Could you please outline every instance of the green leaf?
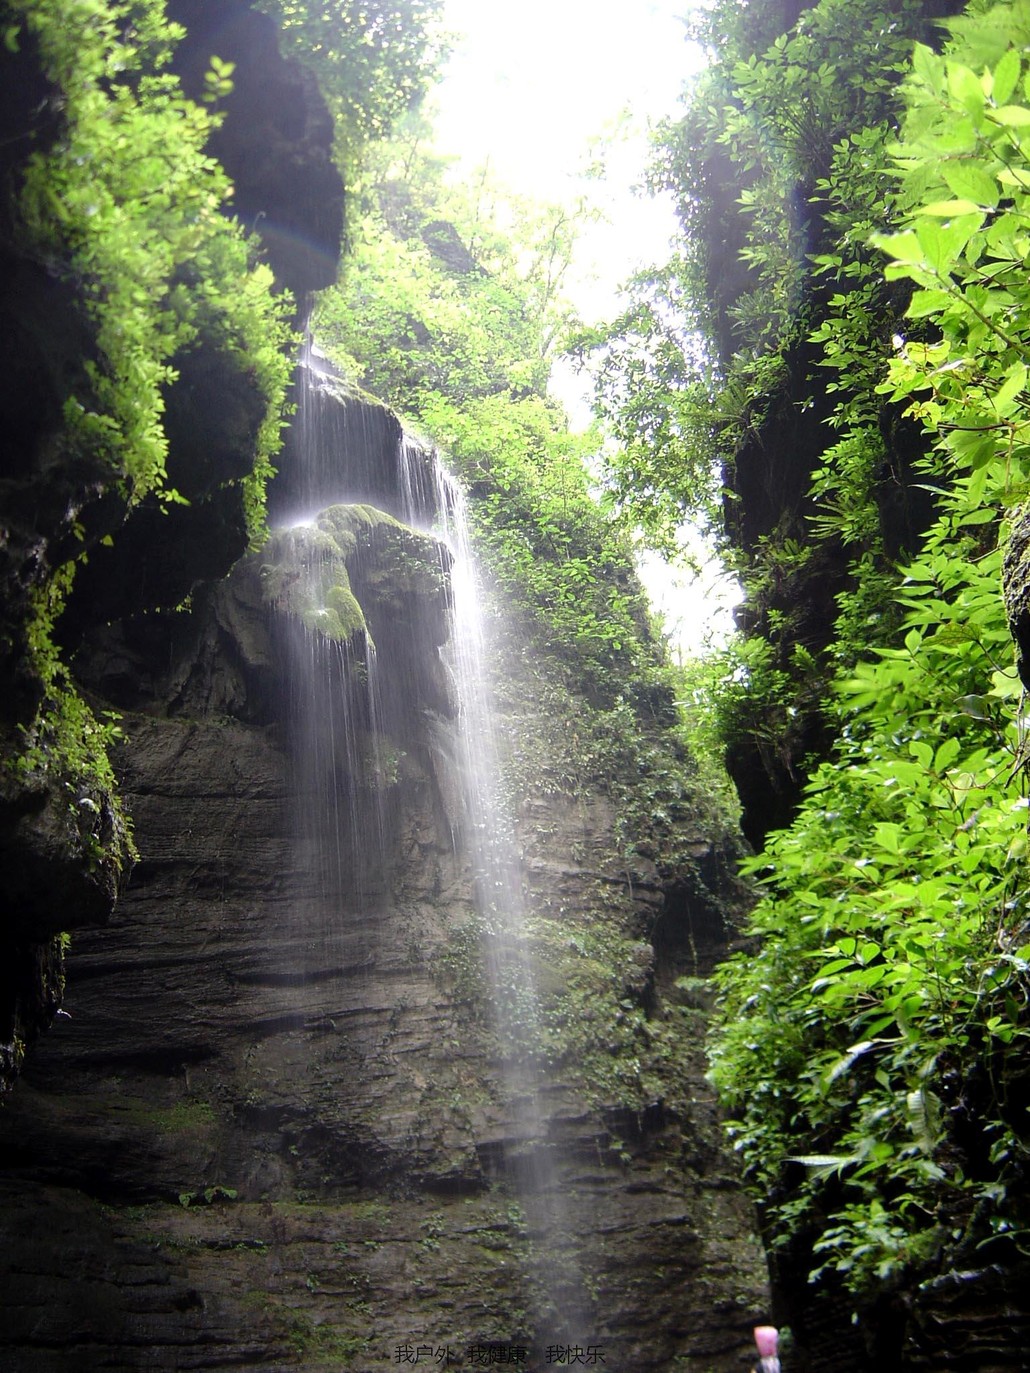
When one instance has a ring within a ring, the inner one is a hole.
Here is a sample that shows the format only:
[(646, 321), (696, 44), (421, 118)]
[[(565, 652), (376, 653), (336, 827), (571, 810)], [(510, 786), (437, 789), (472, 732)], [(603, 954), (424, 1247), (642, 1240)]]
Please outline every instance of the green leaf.
[(991, 92), (991, 97), (996, 104), (1003, 105), (1010, 99), (1018, 84), (1022, 65), (1020, 55), (1014, 48), (1010, 48), (999, 60), (994, 68)]
[(952, 99), (974, 113), (984, 102), (984, 92), (980, 79), (972, 69), (961, 63), (947, 59), (945, 65), (947, 90)]
[(986, 721), (993, 718), (989, 697), (975, 694), (969, 694), (960, 698), (957, 702), (958, 708), (965, 714), (976, 720)]
[(952, 737), (944, 740), (937, 750), (934, 759), (934, 768), (939, 773), (943, 773), (958, 757), (961, 750), (959, 742), (956, 738)]
[(925, 261), (925, 251), (917, 234), (912, 229), (893, 234), (885, 234), (877, 233), (872, 235), (871, 242), (899, 262), (918, 265)]
[(1016, 362), (1007, 370), (1005, 381), (992, 398), (993, 407), (999, 416), (1004, 416), (1014, 413), (1017, 400), (1025, 391), (1027, 382), (1027, 366), (1021, 362)]
[(856, 1162), (855, 1156), (847, 1155), (814, 1154), (810, 1155), (787, 1155), (787, 1162), (797, 1163), (809, 1168), (820, 1169), (831, 1169), (840, 1168)]
[(923, 741), (914, 741), (908, 744), (909, 751), (921, 766), (928, 771), (933, 767), (934, 751), (930, 744)]
[(907, 318), (917, 319), (938, 316), (951, 302), (953, 298), (949, 292), (939, 289), (925, 289), (914, 291), (905, 313)]
[(916, 212), (920, 215), (924, 215), (950, 219), (962, 215), (968, 215), (976, 213), (980, 207), (976, 202), (966, 199), (954, 199), (945, 201), (936, 201), (920, 206)]
[(915, 231), (928, 263), (943, 277), (949, 276), (970, 240), (983, 223), (984, 214), (978, 213), (974, 215), (962, 215), (949, 220), (939, 220), (935, 218), (922, 218), (917, 221)]
[(889, 852), (897, 855), (900, 850), (900, 843), (901, 827), (894, 823), (878, 822), (874, 829), (875, 838), (878, 845)]
[(1024, 127), (1030, 124), (1030, 108), (1020, 105), (1007, 105), (988, 112), (989, 118), (1005, 127)]
[(826, 1083), (831, 1083), (848, 1073), (855, 1062), (875, 1046), (875, 1041), (868, 1040), (851, 1046), (843, 1057), (838, 1060), (826, 1074)]
[(863, 989), (869, 989), (882, 981), (887, 972), (887, 967), (883, 963), (859, 968), (847, 977), (847, 982)]
[(997, 205), (999, 197), (998, 185), (995, 179), (979, 163), (949, 160), (942, 167), (942, 174), (946, 183), (958, 199), (957, 203), (968, 205), (974, 209), (983, 206), (993, 207)]
[(944, 69), (944, 59), (928, 46), (917, 42), (914, 46), (912, 57), (912, 66), (914, 73), (918, 76), (933, 90), (940, 90)]

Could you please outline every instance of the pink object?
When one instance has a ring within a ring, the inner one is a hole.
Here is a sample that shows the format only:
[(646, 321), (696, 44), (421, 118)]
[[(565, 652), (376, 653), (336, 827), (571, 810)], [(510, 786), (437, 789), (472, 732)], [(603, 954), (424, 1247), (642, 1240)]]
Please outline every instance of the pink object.
[(759, 1326), (754, 1328), (753, 1333), (758, 1352), (761, 1358), (773, 1358), (777, 1356), (778, 1336), (777, 1328), (770, 1326)]

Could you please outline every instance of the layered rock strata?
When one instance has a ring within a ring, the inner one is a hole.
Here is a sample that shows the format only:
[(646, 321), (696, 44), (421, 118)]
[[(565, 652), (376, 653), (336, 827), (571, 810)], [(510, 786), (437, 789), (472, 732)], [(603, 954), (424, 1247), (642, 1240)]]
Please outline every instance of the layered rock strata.
[[(104, 720), (95, 721), (52, 662), (103, 622), (179, 603), (204, 582), (223, 577), (246, 549), (248, 539), (243, 478), (251, 471), (266, 404), (248, 367), (233, 349), (204, 331), (173, 360), (177, 376), (163, 394), (168, 480), (185, 502), (166, 508), (154, 495), (131, 505), (120, 472), (68, 438), (66, 407), (91, 393), (90, 371), (101, 354), (85, 286), (66, 263), (45, 260), (26, 233), (20, 196), (29, 159), (44, 154), (64, 134), (65, 100), (46, 79), (30, 28), (12, 24), (11, 42), (0, 46), (0, 407), (4, 419), (3, 466), (0, 476), (0, 711), (0, 862), (5, 874), (0, 910), (4, 930), (0, 964), (0, 1092), (15, 1078), (26, 1045), (53, 1021), (63, 990), (61, 934), (106, 919), (131, 860), (131, 846), (103, 757)], [(178, 0), (168, 11), (188, 29), (175, 61), (186, 92), (199, 95), (213, 54), (234, 64), (234, 83), (214, 149), (237, 184), (233, 211), (260, 236), (279, 285), (299, 296), (334, 280), (342, 224), (343, 186), (332, 160), (332, 121), (309, 73), (279, 54), (274, 24), (241, 0)], [(46, 699), (57, 680), (59, 700)], [(60, 626), (50, 623), (64, 603)]]
[[(526, 912), (524, 938), (537, 989), (533, 1025), (518, 1050), (498, 1039), (484, 960), (482, 920), (461, 835), (464, 818), (453, 769), (455, 702), (443, 660), (448, 556), (433, 540), (367, 508), (335, 507), (308, 527), (279, 534), (174, 630), (148, 621), (99, 637), (79, 668), (127, 711), (118, 763), (141, 854), (133, 879), (107, 928), (79, 935), (71, 958), (65, 1016), (38, 1049), (0, 1124), (8, 1284), (0, 1347), (5, 1368), (18, 1370), (258, 1367), (367, 1370), (437, 1356), (470, 1366), (491, 1356), (545, 1369), (579, 1348), (610, 1368), (728, 1370), (743, 1366), (750, 1322), (766, 1313), (765, 1268), (703, 1078), (704, 972), (729, 936), (736, 904), (731, 839), (698, 825), (675, 877), (627, 846), (613, 802), (577, 770), (574, 730), (559, 714), (547, 664), (524, 662), (518, 638), (495, 620), (491, 645)], [(349, 747), (319, 756), (348, 812), (326, 831), (304, 819), (322, 803), (322, 783), (298, 763), (296, 695), (288, 642), (333, 641), (316, 618), (335, 588), (343, 676), (332, 688), (366, 700), (371, 673), (381, 680), (374, 750), (356, 705)], [(376, 821), (352, 825), (351, 807)], [(327, 835), (344, 836), (327, 859)]]

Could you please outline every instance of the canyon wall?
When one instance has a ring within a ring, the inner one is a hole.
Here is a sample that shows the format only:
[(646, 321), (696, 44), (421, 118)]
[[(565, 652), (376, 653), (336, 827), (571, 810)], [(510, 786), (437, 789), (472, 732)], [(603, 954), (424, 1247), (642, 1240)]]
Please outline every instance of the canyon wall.
[[(0, 480), (0, 667), (10, 687), (0, 708), (0, 744), (14, 760), (47, 688), (39, 663), (39, 612), (63, 567), (77, 566), (70, 593), (54, 600), (53, 642), (96, 720), (121, 719), (111, 780), (67, 757), (47, 770), (7, 767), (0, 778), (0, 856), (4, 864), (0, 1157), (5, 1273), (0, 1361), (10, 1372), (215, 1368), (374, 1369), (403, 1363), (590, 1362), (635, 1369), (733, 1370), (748, 1365), (752, 1322), (768, 1315), (764, 1262), (703, 1074), (708, 972), (730, 945), (747, 897), (734, 875), (739, 841), (691, 772), (668, 701), (639, 702), (604, 733), (561, 662), (527, 656), (518, 621), (493, 602), (487, 646), (535, 1007), (490, 982), (467, 827), (454, 768), (460, 712), (448, 663), (450, 552), (400, 521), (390, 465), (404, 440), (396, 417), (367, 400), (330, 398), (331, 460), (360, 475), (344, 506), (303, 484), (290, 444), (269, 507), (278, 519), (296, 498), (332, 506), (315, 527), (279, 533), (249, 556), (242, 488), (263, 416), (248, 367), (203, 335), (178, 357), (165, 397), (169, 479), (187, 503), (131, 502), (111, 473), (68, 454), (62, 408), (99, 348), (76, 280), (19, 248), (15, 193), (30, 151), (60, 136), (62, 108), (27, 39), (0, 52), (1, 206), (0, 392), (10, 456)], [(271, 23), (237, 0), (168, 6), (188, 31), (175, 59), (185, 90), (198, 94), (212, 52), (236, 64), (215, 151), (236, 183), (235, 211), (261, 236), (278, 281), (299, 296), (332, 280), (343, 202), (325, 108), (306, 73), (280, 57)], [(314, 679), (297, 675), (298, 653), (320, 667)], [(341, 724), (348, 748), (326, 737), (325, 722)], [(312, 576), (329, 602), (304, 599)]]
[[(610, 1367), (724, 1369), (744, 1367), (751, 1323), (765, 1313), (764, 1264), (703, 1076), (704, 977), (729, 940), (742, 897), (732, 872), (736, 841), (697, 820), (676, 870), (660, 872), (642, 831), (627, 839), (614, 804), (577, 755), (576, 712), (548, 663), (524, 661), (517, 629), (494, 617), (490, 643), (539, 1003), (547, 1026), (533, 1069), (497, 1036), (449, 755), (454, 706), (438, 666), (447, 606), (433, 541), (390, 521), (350, 571), (385, 680), (418, 684), (418, 696), (386, 709), (382, 726), (391, 761), (370, 790), (368, 776), (337, 780), (344, 793), (379, 807), (383, 862), (369, 863), (366, 835), (327, 876), (300, 818), (318, 801), (295, 766), (283, 644), (294, 617), (268, 589), (270, 550), (247, 558), (193, 615), (106, 630), (80, 657), (80, 672), (126, 713), (117, 766), (141, 857), (107, 928), (78, 934), (70, 957), (64, 1015), (36, 1050), (0, 1121), (8, 1284), (1, 1346), (9, 1369), (232, 1367), (380, 1368), (420, 1345), (464, 1359), (472, 1346), (527, 1350), (527, 1367), (544, 1367), (560, 1346), (593, 1345)], [(396, 547), (407, 550), (406, 579), (398, 580)]]

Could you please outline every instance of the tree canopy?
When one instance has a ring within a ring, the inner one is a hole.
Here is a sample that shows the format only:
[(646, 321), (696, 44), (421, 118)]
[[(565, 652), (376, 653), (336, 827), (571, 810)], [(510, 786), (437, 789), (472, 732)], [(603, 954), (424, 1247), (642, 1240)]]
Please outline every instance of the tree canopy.
[(607, 522), (595, 498), (587, 462), (598, 435), (573, 435), (561, 408), (546, 392), (552, 349), (570, 321), (559, 286), (574, 245), (574, 215), (564, 209), (517, 202), (483, 176), (463, 185), (448, 181), (445, 165), (420, 146), (416, 131), (380, 152), (369, 200), (339, 287), (321, 298), (312, 323), (319, 340), (351, 378), (394, 406), (414, 427), (440, 446), (471, 495), (471, 516), (492, 576), (545, 644), (562, 648), (601, 699), (613, 693), (612, 663), (638, 660), (642, 667), (652, 657), (642, 593), (632, 574), (632, 555), (626, 538)]

